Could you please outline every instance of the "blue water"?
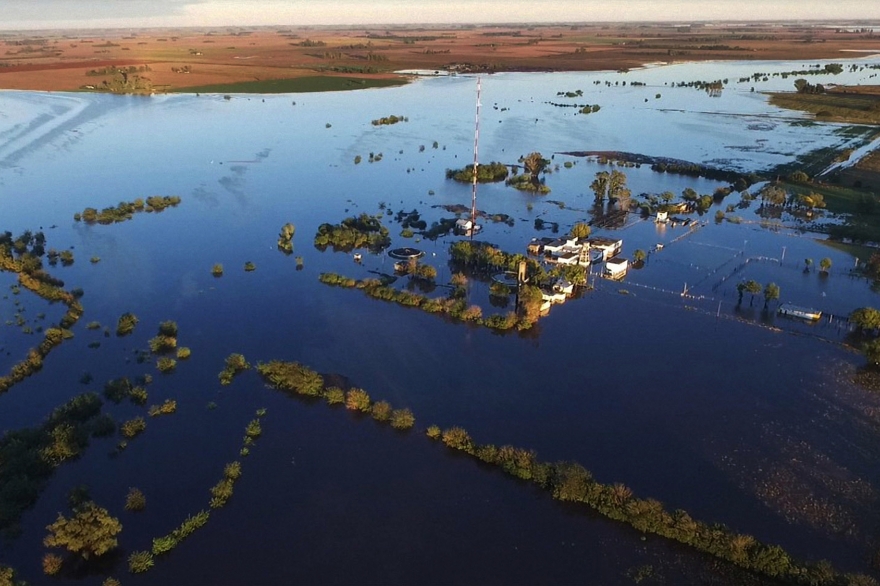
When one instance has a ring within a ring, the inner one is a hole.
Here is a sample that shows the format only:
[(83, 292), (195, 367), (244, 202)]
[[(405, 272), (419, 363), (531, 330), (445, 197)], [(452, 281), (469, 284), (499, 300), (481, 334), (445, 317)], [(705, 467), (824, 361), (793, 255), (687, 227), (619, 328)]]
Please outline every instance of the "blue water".
[[(853, 259), (806, 236), (772, 232), (755, 223), (710, 223), (693, 235), (638, 220), (620, 232), (625, 252), (668, 245), (618, 285), (599, 280), (594, 291), (552, 310), (530, 334), (501, 336), (319, 284), (318, 274), (329, 270), (360, 278), (391, 271), (391, 259), (367, 254), (359, 266), (345, 253), (320, 252), (311, 245), (317, 226), (355, 214), (417, 209), (428, 223), (452, 215), (434, 205), (469, 204), (471, 187), (445, 180), (445, 168), (465, 166), (473, 155), (474, 80), (464, 77), (419, 80), (405, 87), (346, 93), (286, 96), (116, 96), (7, 92), (0, 94), (0, 230), (44, 229), (50, 247), (74, 249), (76, 264), (51, 270), (71, 287), (83, 287), (85, 314), (74, 330), (76, 337), (52, 352), (41, 372), (0, 397), (0, 430), (34, 425), (54, 406), (80, 391), (99, 390), (106, 379), (152, 372), (150, 404), (176, 398), (178, 414), (148, 421), (148, 428), (118, 459), (107, 458), (115, 440), (96, 441), (83, 459), (58, 469), (41, 501), (25, 516), (23, 536), (0, 556), (39, 583), (40, 542), (72, 485), (89, 483), (95, 499), (123, 519), (123, 553), (142, 548), (203, 507), (226, 462), (236, 459), (243, 429), (257, 407), (269, 407), (263, 433), (228, 506), (214, 515), (208, 525), (144, 576), (127, 576), (123, 559), (114, 573), (132, 584), (325, 582), (456, 583), (566, 582), (584, 574), (597, 583), (627, 583), (626, 570), (644, 563), (662, 566), (668, 579), (695, 582), (710, 567), (703, 557), (553, 502), (543, 494), (433, 445), (418, 432), (429, 424), (465, 426), (478, 441), (535, 448), (542, 458), (579, 460), (603, 482), (623, 482), (642, 495), (785, 546), (798, 556), (830, 559), (845, 570), (864, 571), (865, 551), (876, 530), (876, 399), (846, 382), (862, 359), (840, 348), (838, 325), (790, 326), (747, 306), (736, 309), (735, 279), (713, 287), (730, 270), (751, 256), (786, 260), (751, 262), (742, 269), (747, 278), (779, 283), (783, 300), (842, 314), (878, 300), (867, 284), (847, 276)], [(628, 73), (506, 74), (483, 78), (480, 158), (511, 163), (531, 151), (620, 150), (758, 170), (814, 148), (847, 143), (825, 125), (791, 125), (802, 117), (767, 106), (764, 96), (734, 83), (718, 98), (666, 83), (800, 69), (804, 64), (747, 62), (654, 67)], [(340, 411), (289, 399), (265, 389), (254, 372), (223, 388), (215, 377), (228, 353), (241, 352), (250, 360), (295, 359), (415, 412), (418, 430), (400, 435)], [(511, 251), (525, 250), (537, 217), (567, 228), (588, 216), (596, 163), (555, 154), (549, 196), (537, 197), (498, 185), (479, 186), (479, 208), (514, 217), (514, 226), (487, 223), (481, 237)], [(181, 206), (110, 227), (74, 223), (74, 212), (156, 194), (182, 196)], [(172, 375), (162, 376), (134, 358), (165, 318), (179, 323), (179, 342), (194, 352)], [(653, 172), (625, 168), (632, 193), (694, 190), (711, 194), (719, 183)], [(420, 245), (444, 282), (451, 277), (445, 254), (452, 237), (414, 243), (386, 216), (395, 246)], [(775, 487), (835, 507), (849, 535), (778, 498)], [(0, 326), (0, 367), (7, 369), (37, 338)], [(583, 117), (545, 103), (575, 88), (584, 90), (579, 103), (600, 103), (601, 111)], [(133, 336), (121, 339), (84, 328), (92, 320), (112, 328), (126, 310), (142, 320)], [(295, 223), (294, 256), (303, 256), (303, 271), (274, 245), (285, 222)], [(143, 488), (149, 506), (141, 516), (121, 511), (129, 485)], [(44, 310), (50, 323), (61, 312), (24, 291), (19, 297), (29, 318)], [(801, 272), (804, 257), (834, 261), (830, 276)], [(472, 282), (468, 300), (491, 312), (484, 283)], [(370, 119), (405, 114), (409, 122), (374, 128)], [(108, 408), (120, 420), (143, 411), (125, 404)], [(648, 87), (606, 87), (593, 80), (648, 82)], [(16, 312), (12, 294), (0, 302), (4, 322)], [(778, 89), (792, 83), (772, 78), (755, 89)], [(703, 301), (678, 296), (686, 282)], [(218, 261), (226, 268), (222, 279), (209, 274)], [(0, 274), (4, 296), (15, 279)], [(868, 72), (836, 76), (852, 83)], [(384, 154), (381, 162), (367, 163), (369, 152)], [(95, 378), (88, 386), (77, 382), (86, 371)], [(845, 492), (828, 477), (859, 489)]]

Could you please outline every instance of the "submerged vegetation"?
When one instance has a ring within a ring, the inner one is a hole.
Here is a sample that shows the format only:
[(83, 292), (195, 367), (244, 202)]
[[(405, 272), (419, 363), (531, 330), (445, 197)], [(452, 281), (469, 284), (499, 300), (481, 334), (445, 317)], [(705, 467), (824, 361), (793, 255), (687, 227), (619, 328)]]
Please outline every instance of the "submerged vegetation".
[(372, 120), (371, 123), (373, 126), (390, 125), (396, 124), (399, 122), (405, 122), (409, 120), (406, 116), (402, 116), (390, 115), (392, 116), (383, 117), (376, 119)]
[(9, 431), (0, 438), (0, 531), (8, 535), (15, 535), (19, 530), (18, 523), (22, 513), (34, 504), (56, 468), (63, 463), (78, 458), (88, 445), (89, 437), (102, 435), (100, 414), (102, 403), (96, 394), (91, 393), (77, 396), (53, 411), (43, 424), (34, 428)]
[(78, 299), (82, 292), (63, 290), (64, 282), (51, 276), (43, 270), (41, 257), (45, 254), (45, 237), (42, 232), (33, 233), (27, 231), (15, 239), (9, 231), (0, 234), (0, 271), (16, 273), (21, 288), (31, 291), (41, 298), (51, 303), (60, 302), (68, 308), (56, 326), (44, 329), (44, 338), (38, 346), (29, 350), (26, 357), (13, 366), (8, 375), (0, 376), (0, 394), (41, 369), (46, 356), (65, 339), (72, 337), (70, 330), (82, 316), (83, 308)]
[(227, 385), (231, 384), (235, 376), (249, 369), (250, 365), (242, 354), (234, 353), (228, 356), (225, 360), (225, 365), (223, 370), (217, 375), (221, 385)]
[(150, 196), (145, 200), (139, 198), (131, 202), (120, 202), (117, 206), (104, 208), (100, 211), (94, 208), (86, 208), (80, 213), (74, 214), (74, 220), (90, 224), (109, 224), (123, 222), (132, 219), (135, 213), (144, 212), (160, 212), (169, 207), (175, 207), (180, 204), (181, 200), (180, 196)]
[(324, 223), (319, 226), (314, 242), (316, 248), (323, 251), (330, 245), (335, 250), (348, 252), (360, 248), (368, 249), (373, 252), (378, 252), (388, 247), (391, 242), (388, 229), (382, 224), (380, 219), (364, 213), (357, 217), (350, 217), (335, 225)]
[[(487, 164), (477, 164), (477, 182), (482, 183), (497, 182), (504, 181), (509, 176), (509, 169), (505, 164), (493, 161)], [(446, 178), (461, 182), (471, 183), (473, 180), (473, 164), (459, 169), (446, 169)]]
[[(288, 255), (293, 254), (293, 247), (292, 240), (295, 233), (295, 226), (291, 223), (286, 223), (281, 229), (277, 243), (278, 249)], [(222, 267), (221, 269), (221, 275), (222, 273)]]

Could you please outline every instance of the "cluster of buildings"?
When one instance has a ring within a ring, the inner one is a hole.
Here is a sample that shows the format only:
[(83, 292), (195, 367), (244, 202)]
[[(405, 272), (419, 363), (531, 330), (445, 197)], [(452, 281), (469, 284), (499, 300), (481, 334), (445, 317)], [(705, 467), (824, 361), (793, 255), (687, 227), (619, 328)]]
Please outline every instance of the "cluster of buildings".
[(589, 267), (593, 264), (604, 262), (603, 277), (615, 279), (620, 278), (627, 272), (629, 264), (627, 259), (618, 256), (622, 249), (623, 241), (619, 239), (604, 237), (575, 238), (570, 236), (555, 239), (547, 238), (535, 238), (527, 245), (527, 252), (534, 256), (542, 256), (545, 261), (556, 264)]

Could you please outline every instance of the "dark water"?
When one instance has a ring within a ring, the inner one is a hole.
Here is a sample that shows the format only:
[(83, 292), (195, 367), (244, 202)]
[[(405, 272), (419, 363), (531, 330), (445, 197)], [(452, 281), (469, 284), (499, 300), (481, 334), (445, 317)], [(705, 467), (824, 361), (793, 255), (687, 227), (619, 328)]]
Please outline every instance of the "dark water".
[[(50, 246), (75, 249), (76, 264), (52, 270), (71, 287), (83, 287), (85, 312), (71, 339), (52, 352), (42, 371), (0, 398), (0, 430), (34, 425), (60, 402), (115, 377), (153, 373), (149, 404), (176, 398), (178, 413), (148, 420), (147, 431), (116, 458), (107, 457), (116, 440), (97, 440), (80, 461), (59, 468), (38, 504), (24, 516), (24, 534), (0, 554), (34, 583), (41, 583), (41, 540), (74, 485), (89, 483), (93, 498), (122, 520), (121, 555), (143, 548), (209, 503), (209, 489), (237, 456), (245, 426), (259, 407), (267, 407), (263, 436), (243, 463), (244, 472), (227, 507), (146, 575), (129, 576), (123, 558), (112, 572), (127, 584), (444, 583), (632, 583), (626, 572), (649, 564), (666, 583), (739, 583), (745, 579), (693, 552), (553, 501), (545, 494), (430, 442), (421, 431), (430, 424), (464, 426), (477, 441), (534, 448), (543, 460), (579, 460), (603, 482), (624, 482), (637, 494), (783, 546), (799, 557), (829, 559), (846, 571), (864, 571), (868, 544), (877, 537), (877, 399), (846, 382), (862, 359), (837, 346), (842, 334), (833, 326), (791, 327), (746, 306), (736, 310), (735, 279), (715, 284), (749, 257), (765, 257), (740, 269), (747, 278), (780, 283), (785, 300), (843, 314), (876, 300), (868, 285), (845, 275), (851, 259), (806, 237), (774, 233), (754, 224), (711, 224), (675, 242), (684, 231), (639, 221), (620, 231), (625, 253), (667, 244), (621, 284), (597, 281), (596, 290), (552, 310), (531, 335), (498, 335), (317, 283), (319, 272), (332, 271), (360, 278), (392, 270), (389, 258), (369, 255), (357, 266), (348, 254), (316, 251), (310, 243), (318, 225), (388, 204), (392, 210), (417, 208), (428, 222), (450, 215), (432, 205), (468, 202), (470, 188), (444, 181), (443, 170), (469, 158), (473, 99), (470, 80), (434, 80), (417, 86), (289, 103), (283, 96), (260, 101), (181, 98), (150, 100), (62, 97), (74, 103), (43, 136), (7, 139), (0, 195), (5, 230), (45, 229)], [(341, 411), (267, 391), (253, 371), (222, 388), (216, 376), (231, 351), (256, 360), (297, 360), (322, 373), (334, 373), (417, 416), (416, 430), (402, 434)], [(482, 237), (509, 250), (523, 250), (537, 217), (568, 227), (588, 215), (590, 179), (601, 166), (580, 161), (547, 177), (554, 193), (542, 200), (498, 186), (481, 187), (480, 208), (513, 215), (516, 225), (488, 224)], [(489, 159), (586, 147), (557, 111), (538, 104), (531, 107), (557, 128), (524, 135), (526, 112), (487, 134)], [(74, 212), (151, 194), (181, 194), (182, 206), (113, 226), (87, 226), (70, 221)], [(170, 376), (134, 359), (165, 318), (178, 321), (180, 344), (194, 351)], [(633, 191), (712, 191), (716, 185), (643, 170), (626, 169)], [(419, 243), (396, 236), (401, 228), (385, 217), (396, 245), (422, 246), (444, 282), (450, 278), (445, 252), (453, 237)], [(2, 325), (0, 367), (6, 369), (39, 338)], [(12, 319), (19, 298), (29, 319), (44, 310), (48, 324), (62, 312), (25, 292), (1, 301), (2, 320)], [(142, 320), (132, 337), (119, 338), (84, 329), (93, 319), (114, 330), (117, 317), (129, 310)], [(275, 249), (276, 233), (287, 220), (297, 224), (294, 255), (304, 256), (304, 270)], [(504, 75), (506, 101), (517, 105), (539, 88)], [(148, 509), (139, 515), (121, 510), (129, 486), (142, 488)], [(834, 259), (830, 277), (802, 273), (803, 257)], [(410, 116), (413, 124), (374, 129), (368, 120), (391, 112)], [(447, 87), (436, 114), (416, 116), (418, 101)], [(483, 283), (471, 282), (469, 300), (492, 312)], [(142, 407), (109, 405), (119, 421), (143, 413)], [(383, 162), (353, 166), (353, 156), (384, 151)], [(22, 94), (37, 118), (46, 95)], [(681, 299), (684, 282), (706, 300)], [(216, 261), (226, 268), (222, 279), (209, 274)], [(15, 279), (0, 274), (4, 296)], [(95, 378), (88, 386), (77, 382), (86, 371)]]

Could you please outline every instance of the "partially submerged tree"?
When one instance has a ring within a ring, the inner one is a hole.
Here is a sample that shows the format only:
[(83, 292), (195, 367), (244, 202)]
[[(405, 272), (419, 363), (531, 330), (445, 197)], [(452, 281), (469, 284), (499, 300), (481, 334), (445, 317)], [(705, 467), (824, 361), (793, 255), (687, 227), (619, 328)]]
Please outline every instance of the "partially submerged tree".
[(93, 502), (88, 502), (75, 510), (75, 515), (69, 520), (59, 513), (57, 520), (46, 528), (49, 532), (43, 542), (46, 547), (62, 547), (75, 554), (87, 560), (91, 557), (98, 557), (117, 547), (118, 543), (116, 537), (122, 531), (122, 526), (118, 519), (111, 516), (107, 510), (98, 506)]
[(780, 290), (779, 286), (771, 282), (766, 285), (763, 292), (764, 298), (764, 309), (766, 310), (770, 301), (774, 301), (779, 299), (780, 295)]

